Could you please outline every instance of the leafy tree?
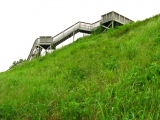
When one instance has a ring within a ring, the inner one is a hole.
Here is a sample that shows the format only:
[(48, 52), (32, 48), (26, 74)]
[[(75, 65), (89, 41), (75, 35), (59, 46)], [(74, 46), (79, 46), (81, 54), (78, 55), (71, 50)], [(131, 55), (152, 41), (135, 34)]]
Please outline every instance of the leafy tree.
[(19, 61), (14, 61), (10, 67), (11, 69), (14, 65), (15, 66), (22, 63), (23, 62), (27, 60), (23, 59), (25, 60), (22, 59), (19, 59)]

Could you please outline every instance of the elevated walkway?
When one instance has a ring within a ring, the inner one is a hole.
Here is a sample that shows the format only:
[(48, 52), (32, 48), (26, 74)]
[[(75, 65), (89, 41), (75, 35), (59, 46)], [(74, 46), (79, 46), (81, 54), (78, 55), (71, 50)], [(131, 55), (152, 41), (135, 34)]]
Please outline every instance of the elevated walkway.
[(84, 33), (85, 33), (89, 34), (99, 26), (100, 26), (100, 21), (97, 21), (97, 22), (90, 24), (92, 23), (78, 22), (76, 23), (70, 27), (58, 34), (53, 37), (53, 39), (52, 46), (56, 47), (58, 45), (69, 38), (73, 36), (73, 38), (75, 34), (79, 32)]
[(52, 50), (56, 48), (56, 46), (60, 44), (69, 38), (73, 36), (73, 40), (76, 33), (77, 34), (78, 32), (90, 34), (93, 31), (99, 26), (102, 24), (102, 25), (105, 29), (114, 28), (116, 26), (117, 26), (129, 23), (130, 22), (132, 22), (133, 21), (113, 11), (111, 12), (110, 12), (101, 16), (101, 20), (98, 21), (94, 23), (78, 22), (74, 24), (68, 28), (56, 35), (52, 37), (50, 36), (41, 36), (41, 37), (36, 39), (32, 47), (28, 57), (27, 60), (29, 60), (33, 58), (33, 57), (37, 57), (41, 55), (42, 49), (44, 49), (46, 51)]
[(61, 32), (53, 37), (49, 36), (40, 36), (40, 38), (37, 38), (34, 43), (32, 47), (29, 55), (27, 59), (28, 60), (29, 60), (33, 57), (36, 57), (40, 56), (42, 49), (45, 49), (46, 51), (51, 50), (56, 48), (56, 46), (60, 44), (69, 38), (73, 36), (74, 37), (78, 32), (85, 33), (89, 34), (99, 26), (100, 26), (100, 21), (97, 21), (97, 22), (90, 24), (92, 23), (78, 22)]
[(118, 26), (132, 22), (135, 22), (126, 17), (117, 13), (117, 12), (112, 11), (108, 13), (101, 16), (101, 24), (108, 28), (113, 28), (117, 26)]

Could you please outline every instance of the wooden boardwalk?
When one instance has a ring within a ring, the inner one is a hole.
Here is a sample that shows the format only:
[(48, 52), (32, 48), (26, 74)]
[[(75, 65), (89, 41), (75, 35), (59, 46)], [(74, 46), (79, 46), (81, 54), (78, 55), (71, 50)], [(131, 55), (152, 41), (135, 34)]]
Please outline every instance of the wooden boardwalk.
[(78, 32), (90, 34), (90, 33), (102, 24), (102, 26), (106, 28), (106, 29), (113, 28), (117, 25), (121, 25), (126, 24), (130, 22), (132, 22), (133, 21), (113, 11), (111, 12), (110, 12), (101, 16), (101, 20), (98, 21), (94, 23), (78, 22), (74, 24), (68, 28), (64, 30), (58, 34), (52, 37), (53, 36), (41, 36), (41, 37), (36, 39), (32, 47), (28, 57), (27, 60), (33, 59), (31, 58), (33, 57), (37, 57), (41, 55), (42, 48), (43, 49), (47, 51), (48, 50), (52, 50), (56, 48), (56, 46), (60, 44), (69, 38), (73, 36), (73, 40), (76, 33), (77, 34)]

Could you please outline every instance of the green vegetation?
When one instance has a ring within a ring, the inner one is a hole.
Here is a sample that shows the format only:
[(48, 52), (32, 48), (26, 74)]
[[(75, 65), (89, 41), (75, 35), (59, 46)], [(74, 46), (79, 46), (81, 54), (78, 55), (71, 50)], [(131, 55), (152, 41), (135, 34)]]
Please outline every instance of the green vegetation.
[(17, 65), (22, 64), (22, 62), (26, 61), (27, 60), (19, 59), (19, 61), (14, 61), (10, 67), (11, 68)]
[(25, 61), (22, 65), (17, 66), (6, 72), (0, 74), (0, 119), (5, 120), (45, 120), (43, 119), (52, 120), (56, 120), (60, 119), (65, 120), (117, 120), (123, 119), (124, 120), (132, 119), (143, 120), (160, 120), (160, 41), (160, 16), (158, 15), (144, 21), (140, 21), (119, 27), (115, 29), (111, 29), (102, 34), (95, 34), (81, 38), (74, 42), (74, 43), (52, 53), (40, 58), (31, 60), (30, 62)]

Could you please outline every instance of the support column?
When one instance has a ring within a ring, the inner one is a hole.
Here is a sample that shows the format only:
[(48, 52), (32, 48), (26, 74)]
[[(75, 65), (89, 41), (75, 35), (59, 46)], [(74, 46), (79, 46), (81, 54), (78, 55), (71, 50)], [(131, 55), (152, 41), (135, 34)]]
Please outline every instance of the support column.
[(39, 47), (39, 46), (36, 48), (35, 55), (36, 58), (39, 57), (40, 52)]
[(42, 48), (40, 46), (40, 55), (41, 57)]
[(112, 28), (114, 28), (114, 21), (112, 19)]
[(52, 50), (52, 49), (51, 44), (49, 50), (51, 54)]
[(73, 31), (73, 33), (73, 41), (74, 43), (74, 39), (75, 35)]
[(42, 49), (39, 45), (38, 47), (38, 51), (37, 56), (38, 58), (41, 54)]

